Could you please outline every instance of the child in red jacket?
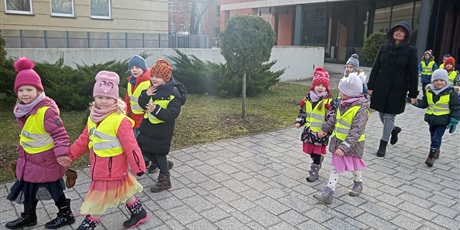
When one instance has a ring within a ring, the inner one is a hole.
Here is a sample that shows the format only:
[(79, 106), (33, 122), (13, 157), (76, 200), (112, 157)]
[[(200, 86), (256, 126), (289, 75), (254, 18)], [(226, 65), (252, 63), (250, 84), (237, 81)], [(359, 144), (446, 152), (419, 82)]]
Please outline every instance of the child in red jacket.
[[(135, 122), (134, 127), (134, 134), (136, 138), (139, 134), (139, 128), (144, 116), (145, 111), (139, 106), (138, 100), (142, 91), (148, 89), (150, 86), (150, 68), (146, 68), (146, 64), (145, 59), (140, 56), (136, 55), (128, 61), (129, 68), (131, 75), (127, 79), (128, 82), (127, 87), (127, 91), (124, 100), (127, 106), (127, 116), (131, 118)], [(157, 165), (153, 164), (148, 158), (144, 158), (148, 172), (152, 173), (158, 170)]]
[(132, 172), (139, 176), (143, 174), (146, 169), (143, 157), (135, 139), (132, 127), (135, 123), (124, 114), (126, 104), (118, 97), (118, 89), (119, 77), (115, 72), (101, 71), (96, 76), (96, 83), (93, 91), (94, 101), (91, 107), (91, 111), (85, 129), (76, 141), (69, 147), (69, 157), (59, 157), (58, 162), (65, 167), (81, 156), (89, 149), (90, 153), (90, 175), (92, 179), (89, 190), (81, 208), (81, 214), (88, 214), (78, 229), (94, 229), (100, 221), (101, 216), (109, 207), (117, 207), (119, 203), (125, 203), (131, 214), (131, 218), (123, 223), (124, 228), (133, 228), (146, 221), (149, 217), (140, 200), (133, 195), (142, 192), (143, 187), (128, 170), (130, 166)]

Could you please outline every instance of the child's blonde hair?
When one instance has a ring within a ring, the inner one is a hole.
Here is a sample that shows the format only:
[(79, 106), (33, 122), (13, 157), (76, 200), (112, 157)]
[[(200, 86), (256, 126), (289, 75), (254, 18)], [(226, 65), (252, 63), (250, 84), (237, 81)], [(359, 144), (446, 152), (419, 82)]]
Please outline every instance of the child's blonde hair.
[[(116, 104), (117, 109), (116, 113), (119, 114), (125, 114), (126, 116), (126, 110), (127, 106), (125, 102), (125, 101), (120, 98), (118, 98)], [(94, 101), (90, 103), (89, 110), (93, 110), (92, 109), (95, 105), (95, 101)]]

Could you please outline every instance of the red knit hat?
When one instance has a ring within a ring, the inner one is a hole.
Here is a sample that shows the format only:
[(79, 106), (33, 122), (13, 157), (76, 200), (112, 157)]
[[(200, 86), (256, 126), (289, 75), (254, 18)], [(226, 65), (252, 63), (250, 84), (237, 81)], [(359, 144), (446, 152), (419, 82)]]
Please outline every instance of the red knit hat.
[(169, 82), (171, 78), (173, 69), (169, 62), (167, 60), (163, 59), (158, 59), (157, 61), (152, 67), (150, 71), (150, 75), (153, 76), (161, 78), (166, 82)]
[[(445, 59), (444, 64), (444, 68), (449, 71), (452, 70), (455, 65), (455, 59), (453, 57), (449, 57)], [(447, 64), (451, 64), (452, 66), (452, 68), (451, 69), (447, 69), (446, 66)]]
[(326, 88), (327, 91), (330, 95), (330, 87), (329, 89), (330, 81), (329, 77), (330, 78), (329, 74), (326, 70), (321, 67), (317, 67), (314, 71), (314, 74), (311, 87), (308, 91), (313, 90), (316, 85), (323, 84)]
[(44, 91), (40, 76), (33, 70), (35, 64), (33, 61), (26, 57), (20, 57), (15, 61), (14, 66), (15, 69), (18, 73), (15, 79), (14, 88), (14, 92), (17, 94), (20, 87), (24, 85), (30, 85), (35, 87), (38, 91), (42, 92)]

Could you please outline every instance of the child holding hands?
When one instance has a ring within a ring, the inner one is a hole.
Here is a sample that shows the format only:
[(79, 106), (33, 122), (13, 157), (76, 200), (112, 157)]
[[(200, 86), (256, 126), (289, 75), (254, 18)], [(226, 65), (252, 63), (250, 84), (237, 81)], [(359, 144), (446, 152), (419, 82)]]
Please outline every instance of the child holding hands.
[(458, 91), (460, 91), (459, 87), (450, 85), (447, 71), (444, 69), (438, 69), (434, 71), (431, 79), (432, 83), (426, 87), (422, 100), (418, 99), (413, 105), (420, 108), (428, 108), (425, 115), (424, 119), (429, 125), (430, 137), (431, 141), (428, 158), (426, 159), (425, 164), (429, 167), (433, 167), (435, 159), (438, 159), (440, 154), (440, 147), (442, 142), (442, 138), (446, 130), (450, 130), (448, 132), (453, 134), (460, 119), (460, 101)]
[(300, 101), (300, 107), (299, 114), (296, 120), (295, 126), (299, 128), (304, 125), (305, 127), (301, 135), (301, 140), (303, 143), (303, 151), (310, 156), (313, 161), (310, 167), (309, 175), (306, 179), (309, 183), (318, 180), (322, 161), (326, 152), (326, 147), (328, 143), (329, 137), (328, 135), (322, 138), (318, 138), (317, 134), (321, 129), (322, 123), (326, 121), (329, 115), (329, 113), (331, 98), (329, 86), (329, 73), (321, 67), (315, 69), (311, 87), (307, 92), (306, 97)]
[(332, 152), (331, 169), (329, 181), (320, 194), (315, 194), (314, 198), (323, 203), (328, 204), (332, 204), (333, 196), (339, 177), (339, 173), (352, 170), (353, 174), (354, 184), (352, 189), (349, 193), (350, 196), (359, 196), (363, 188), (362, 183), (362, 175), (361, 171), (367, 167), (362, 158), (364, 149), (365, 129), (369, 116), (369, 102), (362, 94), (362, 81), (354, 72), (346, 78), (341, 79), (338, 87), (340, 92), (341, 99), (339, 105), (335, 114), (329, 118), (327, 122), (323, 124), (321, 130), (318, 134), (320, 138), (325, 137), (327, 133), (332, 132), (331, 139), (329, 146), (329, 151)]
[(60, 164), (66, 166), (81, 156), (89, 149), (90, 153), (90, 170), (91, 182), (89, 191), (81, 207), (81, 213), (87, 215), (77, 230), (94, 229), (100, 221), (101, 216), (109, 207), (117, 207), (119, 203), (124, 203), (131, 214), (131, 218), (123, 223), (124, 228), (133, 228), (148, 220), (149, 216), (143, 207), (142, 202), (134, 195), (143, 191), (142, 186), (128, 170), (128, 166), (131, 166), (131, 171), (139, 176), (143, 174), (146, 170), (145, 162), (135, 139), (132, 127), (135, 123), (125, 115), (126, 104), (119, 98), (118, 91), (119, 77), (115, 72), (101, 71), (96, 75), (96, 81), (93, 92), (94, 100), (86, 126), (79, 138), (69, 147), (69, 156), (57, 158)]
[[(33, 69), (35, 62), (22, 56), (14, 64), (17, 74), (14, 84), (14, 91), (17, 95), (18, 99), (13, 112), (21, 129), (18, 150), (18, 158), (15, 169), (15, 174), (17, 181), (13, 184), (7, 197), (11, 201), (15, 201), (24, 205), (24, 211), (18, 219), (6, 223), (5, 227), (9, 229), (15, 229), (37, 225), (36, 207), (39, 199), (53, 199), (59, 211), (55, 219), (45, 224), (46, 229), (55, 229), (75, 222), (70, 206), (70, 199), (67, 199), (64, 193), (64, 182), (62, 178), (66, 172), (66, 168), (59, 165), (57, 159), (61, 156), (67, 156), (69, 141), (69, 137), (59, 116), (59, 109), (54, 100), (46, 96), (40, 77)], [(40, 191), (40, 195), (36, 194)]]

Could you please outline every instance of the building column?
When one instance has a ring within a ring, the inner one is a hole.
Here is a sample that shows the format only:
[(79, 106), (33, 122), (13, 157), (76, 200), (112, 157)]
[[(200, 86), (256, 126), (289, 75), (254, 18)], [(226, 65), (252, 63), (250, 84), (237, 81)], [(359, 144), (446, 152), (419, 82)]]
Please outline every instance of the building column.
[(302, 21), (303, 16), (302, 9), (302, 5), (296, 5), (295, 18), (294, 26), (295, 24), (294, 31), (294, 45), (296, 46), (303, 45), (301, 44), (302, 38), (301, 40), (302, 34), (302, 29), (303, 19)]
[(422, 56), (426, 48), (427, 43), (428, 33), (430, 21), (431, 8), (432, 4), (432, 0), (421, 0), (421, 5), (419, 21), (418, 25), (417, 38), (416, 45), (418, 57)]

